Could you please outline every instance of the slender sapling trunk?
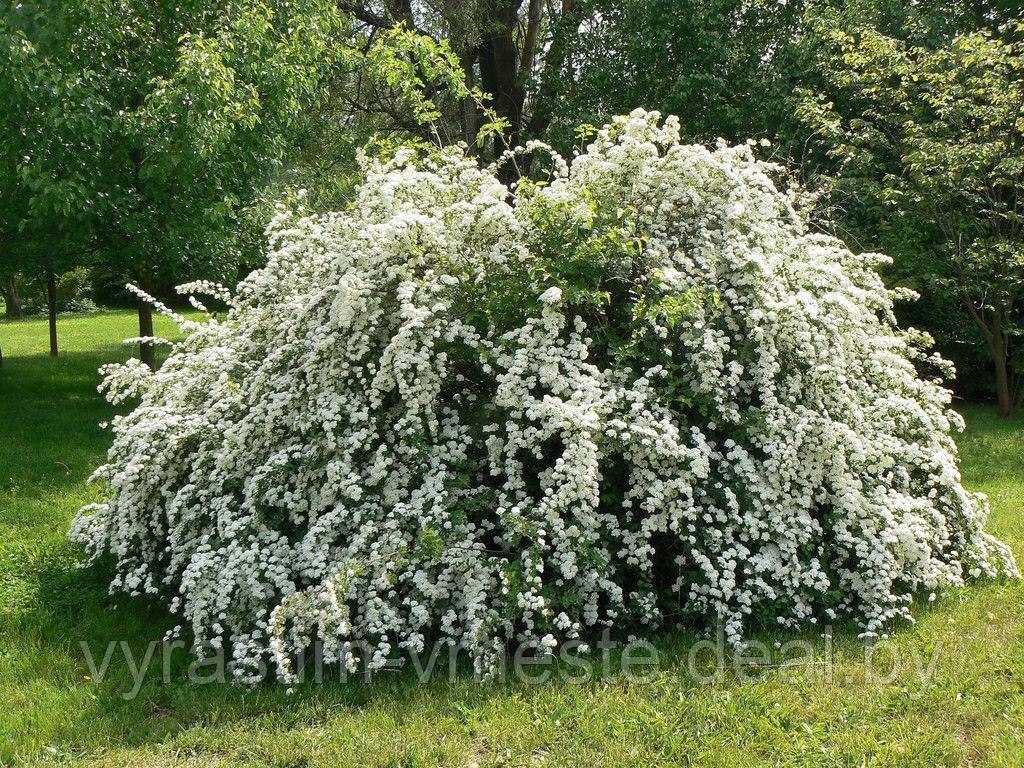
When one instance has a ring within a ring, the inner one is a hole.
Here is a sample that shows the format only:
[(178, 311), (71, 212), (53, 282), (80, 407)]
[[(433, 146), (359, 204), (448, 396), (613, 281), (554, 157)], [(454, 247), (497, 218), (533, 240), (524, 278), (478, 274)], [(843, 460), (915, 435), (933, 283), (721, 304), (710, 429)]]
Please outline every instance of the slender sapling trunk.
[(47, 270), (47, 291), (50, 349), (50, 356), (57, 357), (58, 353), (58, 345), (56, 319), (57, 319), (57, 304), (56, 279), (52, 270)]

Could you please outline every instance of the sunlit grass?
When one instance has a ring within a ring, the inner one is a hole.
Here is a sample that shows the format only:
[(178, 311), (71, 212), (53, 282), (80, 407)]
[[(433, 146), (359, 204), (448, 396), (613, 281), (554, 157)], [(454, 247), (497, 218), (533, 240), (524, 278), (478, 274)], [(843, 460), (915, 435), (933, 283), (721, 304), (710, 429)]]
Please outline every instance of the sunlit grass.
[[(162, 684), (158, 668), (132, 700), (121, 697), (132, 685), (120, 654), (102, 684), (84, 679), (89, 672), (78, 642), (83, 639), (98, 651), (107, 640), (128, 640), (139, 656), (147, 641), (160, 639), (170, 623), (156, 605), (107, 597), (103, 571), (75, 569), (76, 553), (63, 537), (75, 508), (93, 499), (84, 479), (103, 458), (108, 436), (98, 425), (113, 414), (96, 393), (98, 365), (132, 354), (119, 340), (136, 334), (132, 312), (61, 318), (61, 357), (49, 359), (45, 319), (0, 324), (5, 363), (0, 381), (0, 763), (70, 761), (122, 766), (215, 765), (336, 766), (497, 765), (950, 766), (1024, 765), (1024, 589), (1019, 583), (972, 585), (917, 611), (918, 624), (900, 629), (869, 666), (864, 648), (847, 629), (836, 629), (833, 665), (811, 666), (797, 673), (770, 668), (761, 682), (738, 682), (731, 674), (715, 684), (695, 684), (682, 674), (691, 635), (661, 640), (662, 664), (652, 681), (481, 685), (468, 676), (421, 685), (405, 673), (391, 673), (375, 682), (300, 686), (290, 697), (283, 686), (267, 685), (251, 690), (225, 685)], [(969, 427), (960, 440), (967, 485), (990, 495), (993, 507), (990, 529), (1024, 553), (1024, 419), (1003, 420), (986, 406), (965, 407)], [(891, 685), (871, 680), (895, 656), (902, 664)], [(929, 685), (910, 661), (936, 662)], [(831, 645), (818, 635), (808, 635), (823, 656)], [(793, 638), (765, 632), (759, 636), (770, 643)], [(160, 319), (157, 333), (173, 334), (173, 325)]]

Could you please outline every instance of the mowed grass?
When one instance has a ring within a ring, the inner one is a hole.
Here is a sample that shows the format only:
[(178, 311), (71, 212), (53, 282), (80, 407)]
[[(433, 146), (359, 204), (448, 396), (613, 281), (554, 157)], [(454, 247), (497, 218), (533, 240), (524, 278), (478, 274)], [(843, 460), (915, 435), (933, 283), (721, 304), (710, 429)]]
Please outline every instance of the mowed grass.
[[(64, 536), (74, 511), (95, 496), (84, 480), (103, 457), (109, 436), (97, 425), (113, 414), (96, 392), (98, 365), (131, 354), (118, 340), (136, 333), (132, 312), (61, 318), (61, 357), (48, 358), (45, 320), (0, 323), (0, 343), (6, 360), (0, 378), (0, 764), (64, 763), (121, 766), (519, 766), (637, 766), (664, 765), (751, 766), (1024, 766), (1024, 587), (1019, 582), (972, 585), (917, 609), (918, 624), (900, 628), (869, 657), (850, 627), (837, 628), (831, 643), (816, 633), (802, 636), (814, 646), (815, 661), (793, 668), (766, 667), (760, 680), (741, 680), (731, 671), (715, 682), (696, 682), (685, 674), (692, 635), (661, 638), (661, 664), (649, 680), (598, 679), (582, 684), (556, 679), (539, 686), (510, 681), (480, 685), (468, 674), (420, 685), (410, 673), (387, 673), (375, 681), (302, 685), (290, 696), (283, 686), (191, 685), (181, 679), (187, 660), (172, 658), (172, 682), (164, 684), (159, 656), (135, 697), (125, 659), (119, 648), (102, 683), (92, 679), (79, 642), (85, 640), (99, 657), (107, 640), (127, 640), (136, 659), (173, 624), (154, 603), (107, 597), (108, 572), (75, 568), (77, 553)], [(1002, 420), (988, 406), (965, 407), (969, 427), (960, 440), (966, 484), (992, 498), (991, 531), (1009, 541), (1024, 562), (1024, 419)], [(769, 644), (793, 640), (795, 636), (764, 631), (757, 636)], [(158, 321), (158, 333), (173, 334), (171, 323)]]

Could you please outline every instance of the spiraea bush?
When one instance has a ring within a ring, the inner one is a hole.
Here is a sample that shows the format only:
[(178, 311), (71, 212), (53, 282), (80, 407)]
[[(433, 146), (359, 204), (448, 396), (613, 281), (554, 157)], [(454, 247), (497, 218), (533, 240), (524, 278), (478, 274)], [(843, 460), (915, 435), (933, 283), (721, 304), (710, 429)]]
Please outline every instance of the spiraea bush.
[(975, 578), (1017, 573), (1011, 550), (985, 533), (986, 502), (962, 487), (951, 430), (961, 425), (945, 389), (920, 373), (942, 367), (917, 334), (896, 328), (890, 294), (876, 272), (881, 255), (853, 253), (832, 237), (816, 233), (749, 146), (707, 148), (681, 144), (675, 119), (639, 112), (613, 121), (569, 167), (556, 158), (549, 182), (523, 181), (513, 192), (457, 149), (424, 156), (410, 150), (370, 163), (354, 204), (343, 212), (304, 218), (282, 214), (272, 226), (269, 264), (240, 283), (223, 318), (183, 323), (187, 334), (156, 374), (134, 362), (107, 368), (105, 383), (113, 400), (138, 397), (138, 405), (115, 421), (108, 463), (96, 471), (106, 499), (79, 512), (71, 536), (117, 563), (112, 591), (162, 594), (199, 640), (227, 647), (240, 680), (272, 660), (287, 678), (295, 652), (316, 639), (354, 666), (353, 643), (370, 644), (369, 667), (440, 638), (460, 643), (486, 671), (510, 641), (550, 649), (605, 628), (646, 635), (681, 622), (720, 626), (734, 643), (763, 623), (788, 627), (853, 618), (868, 637), (909, 616), (913, 599)]

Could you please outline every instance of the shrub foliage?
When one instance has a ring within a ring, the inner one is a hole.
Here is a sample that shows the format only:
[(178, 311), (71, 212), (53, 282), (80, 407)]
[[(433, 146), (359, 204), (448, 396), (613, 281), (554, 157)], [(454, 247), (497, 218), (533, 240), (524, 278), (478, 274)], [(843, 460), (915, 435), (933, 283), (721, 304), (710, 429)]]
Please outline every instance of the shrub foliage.
[(523, 181), (513, 192), (456, 148), (435, 156), (403, 150), (390, 160), (369, 162), (356, 201), (344, 212), (305, 218), (282, 214), (272, 226), (270, 263), (241, 283), (224, 318), (184, 323), (187, 335), (156, 374), (136, 362), (108, 368), (105, 381), (111, 399), (142, 398), (115, 422), (108, 463), (97, 471), (106, 499), (79, 512), (71, 534), (95, 555), (110, 553), (117, 563), (112, 590), (163, 594), (200, 640), (228, 645), (239, 678), (250, 679), (272, 658), (287, 678), (295, 652), (316, 638), (354, 667), (353, 643), (370, 644), (369, 667), (440, 637), (462, 644), (487, 671), (510, 640), (550, 649), (603, 627), (646, 633), (684, 621), (720, 626), (735, 643), (758, 622), (794, 626), (853, 617), (871, 637), (908, 613), (914, 595), (1016, 570), (1011, 551), (983, 531), (987, 504), (962, 488), (951, 431), (961, 423), (940, 383), (918, 374), (942, 365), (923, 351), (923, 336), (896, 327), (875, 254), (854, 254), (833, 238), (812, 232), (791, 195), (780, 192), (749, 146), (707, 148), (680, 144), (676, 120), (638, 111), (605, 127), (569, 168), (556, 156), (549, 182)]

